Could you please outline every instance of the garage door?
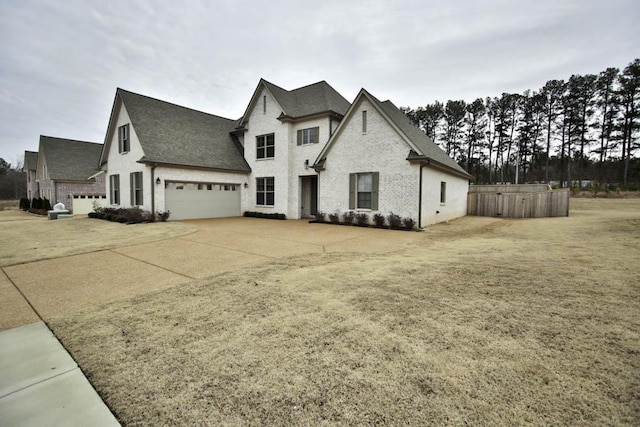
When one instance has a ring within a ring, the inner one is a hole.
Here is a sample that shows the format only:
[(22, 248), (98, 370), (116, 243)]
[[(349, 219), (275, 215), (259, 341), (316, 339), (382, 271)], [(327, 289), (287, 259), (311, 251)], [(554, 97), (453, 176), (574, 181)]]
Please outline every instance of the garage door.
[(165, 182), (165, 208), (171, 212), (170, 220), (241, 216), (240, 197), (240, 184), (202, 183)]
[(106, 196), (102, 195), (73, 195), (73, 199), (72, 212), (75, 215), (85, 215), (89, 213), (94, 211), (94, 207), (97, 205), (99, 207), (103, 207), (107, 206)]

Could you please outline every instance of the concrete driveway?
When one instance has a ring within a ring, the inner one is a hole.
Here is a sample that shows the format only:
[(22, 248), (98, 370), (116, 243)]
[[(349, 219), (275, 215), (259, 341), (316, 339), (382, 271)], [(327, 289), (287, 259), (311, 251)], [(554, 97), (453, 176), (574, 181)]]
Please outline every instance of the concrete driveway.
[[(306, 220), (291, 220), (283, 221), (249, 218), (215, 219), (184, 221), (197, 227), (197, 231), (177, 238), (110, 249), (4, 267), (5, 278), (0, 275), (0, 289), (11, 301), (10, 305), (0, 304), (5, 312), (0, 318), (0, 330), (36, 321), (32, 308), (45, 320), (79, 311), (116, 300), (126, 299), (211, 276), (224, 271), (233, 270), (281, 258), (304, 255), (309, 256), (331, 252), (389, 252), (424, 238), (424, 233), (319, 224), (311, 224)], [(85, 218), (72, 221), (97, 221)]]

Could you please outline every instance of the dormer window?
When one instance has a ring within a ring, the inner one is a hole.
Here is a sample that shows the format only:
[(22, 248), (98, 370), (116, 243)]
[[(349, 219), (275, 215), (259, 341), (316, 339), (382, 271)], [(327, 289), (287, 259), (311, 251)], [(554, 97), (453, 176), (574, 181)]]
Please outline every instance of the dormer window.
[(367, 131), (367, 112), (368, 111), (364, 110), (362, 112), (362, 133), (366, 133)]
[(119, 153), (126, 153), (130, 151), (130, 139), (129, 124), (118, 127), (118, 135)]

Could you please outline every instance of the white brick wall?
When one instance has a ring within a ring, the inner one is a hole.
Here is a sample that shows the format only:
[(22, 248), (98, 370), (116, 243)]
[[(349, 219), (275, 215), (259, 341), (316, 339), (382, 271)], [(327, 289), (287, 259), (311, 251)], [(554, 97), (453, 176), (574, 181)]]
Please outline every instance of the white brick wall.
[[(328, 154), (325, 171), (320, 172), (319, 187), (319, 209), (325, 213), (342, 212), (349, 210), (349, 173), (379, 172), (379, 211), (371, 211), (370, 216), (378, 212), (386, 216), (391, 212), (418, 220), (419, 166), (410, 164), (406, 159), (410, 149), (398, 134), (374, 108), (367, 100), (363, 98)], [(367, 110), (367, 132), (362, 134), (362, 110)]]
[[(467, 205), (468, 180), (447, 173), (426, 165), (423, 169), (423, 179), (422, 198), (423, 208), (421, 214), (422, 219), (421, 224), (423, 227), (435, 223), (446, 221), (466, 215)], [(440, 203), (440, 194), (441, 182), (446, 182), (446, 201), (444, 204)]]
[[(119, 174), (120, 190), (120, 206), (125, 207), (131, 207), (130, 202), (130, 174), (133, 172), (143, 172), (143, 203), (142, 209), (151, 210), (151, 189), (149, 184), (150, 168), (143, 164), (137, 162), (144, 154), (135, 130), (131, 124), (131, 121), (124, 105), (120, 102), (120, 107), (112, 134), (107, 161), (107, 175), (105, 178), (107, 199), (110, 203), (110, 180), (109, 176)], [(130, 151), (127, 153), (118, 153), (118, 127), (130, 123)]]

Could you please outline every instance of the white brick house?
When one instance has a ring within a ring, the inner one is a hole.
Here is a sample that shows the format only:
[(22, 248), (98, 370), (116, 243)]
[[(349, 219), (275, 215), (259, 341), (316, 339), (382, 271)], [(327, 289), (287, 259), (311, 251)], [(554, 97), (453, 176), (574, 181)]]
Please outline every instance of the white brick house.
[(324, 81), (289, 91), (260, 79), (242, 118), (238, 120), (225, 119), (119, 89), (116, 94), (100, 163), (106, 175), (107, 194), (112, 204), (123, 206), (137, 206), (154, 211), (171, 211), (171, 219), (201, 218), (239, 215), (247, 211), (284, 214), (289, 218), (309, 217), (319, 210), (327, 212), (354, 210), (387, 215), (391, 212), (413, 218), (423, 226), (465, 215), (468, 174), (420, 131), (389, 101), (380, 102), (363, 89), (352, 105)]
[(420, 227), (466, 215), (466, 197), (468, 189), (468, 182), (472, 177), (438, 147), (421, 131), (410, 123), (407, 117), (389, 101), (381, 102), (366, 91), (362, 89), (347, 112), (342, 122), (318, 156), (314, 167), (319, 173), (319, 209), (325, 213), (342, 212), (350, 210), (387, 215), (392, 212), (400, 216), (414, 219)]

